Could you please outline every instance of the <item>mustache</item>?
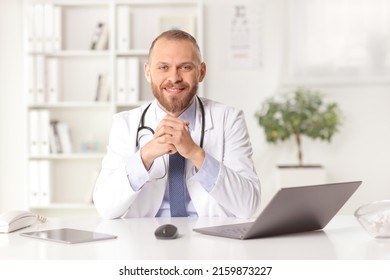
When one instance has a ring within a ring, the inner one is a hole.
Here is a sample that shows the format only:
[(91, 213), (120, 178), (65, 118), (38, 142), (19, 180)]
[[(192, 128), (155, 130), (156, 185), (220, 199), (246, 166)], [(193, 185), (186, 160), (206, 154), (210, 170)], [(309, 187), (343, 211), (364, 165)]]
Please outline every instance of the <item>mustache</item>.
[(179, 82), (173, 83), (171, 82), (167, 82), (162, 85), (162, 88), (184, 88), (188, 87), (188, 84), (187, 83)]

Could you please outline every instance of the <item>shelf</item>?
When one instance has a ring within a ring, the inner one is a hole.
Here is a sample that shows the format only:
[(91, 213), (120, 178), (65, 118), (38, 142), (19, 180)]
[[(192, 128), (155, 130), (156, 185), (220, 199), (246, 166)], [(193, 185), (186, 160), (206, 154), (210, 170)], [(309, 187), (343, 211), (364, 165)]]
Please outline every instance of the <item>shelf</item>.
[[(115, 113), (136, 108), (154, 99), (149, 84), (143, 76), (143, 65), (148, 59), (150, 44), (159, 33), (179, 24), (183, 24), (182, 28), (197, 37), (200, 48), (203, 40), (203, 17), (202, 0), (25, 0), (23, 4), (24, 73), (24, 88), (27, 131), (26, 145), (28, 149), (26, 183), (29, 207), (51, 213), (89, 211), (94, 209), (93, 204), (89, 203), (108, 143), (112, 117)], [(97, 50), (90, 50), (91, 46), (95, 46)]]
[(60, 51), (40, 52), (28, 52), (28, 55), (40, 55), (50, 57), (101, 57), (108, 57), (110, 53), (108, 50), (58, 50)]
[(149, 50), (145, 49), (132, 49), (134, 50), (120, 51), (116, 51), (116, 55), (119, 56), (148, 56), (149, 52)]
[(108, 50), (61, 50), (63, 51), (58, 51), (50, 52), (46, 53), (47, 56), (56, 57), (108, 57), (110, 53), (109, 52)]
[(67, 0), (57, 1), (57, 0), (52, 3), (57, 6), (70, 7), (96, 7), (100, 6), (106, 8), (108, 8), (109, 4), (108, 1), (100, 0), (94, 0), (90, 1), (82, 0), (81, 1), (75, 0)]
[(121, 0), (123, 1), (120, 0), (116, 1), (117, 6), (118, 5), (140, 5), (144, 6), (153, 5), (197, 5), (199, 4), (199, 0)]
[(104, 157), (104, 153), (74, 153), (70, 154), (60, 154), (40, 155), (31, 155), (29, 156), (29, 160), (90, 160), (101, 159)]
[(130, 102), (118, 102), (113, 104), (109, 102), (67, 102), (55, 103), (49, 104), (51, 103), (29, 104), (28, 107), (30, 109), (108, 109), (112, 107), (121, 108), (132, 108), (137, 107), (146, 103), (150, 102), (151, 101), (147, 101), (139, 100), (141, 101), (134, 102), (128, 103)]
[(61, 102), (57, 103), (48, 103), (30, 104), (27, 106), (31, 109), (57, 109), (76, 108), (86, 109), (89, 108), (99, 108), (106, 109), (110, 107), (112, 103), (106, 102)]

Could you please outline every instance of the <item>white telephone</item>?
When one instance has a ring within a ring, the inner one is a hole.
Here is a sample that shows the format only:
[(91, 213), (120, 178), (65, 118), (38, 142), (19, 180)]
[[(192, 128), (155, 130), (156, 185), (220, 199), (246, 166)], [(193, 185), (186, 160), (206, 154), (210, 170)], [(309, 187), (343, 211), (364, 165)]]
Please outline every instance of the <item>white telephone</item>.
[(22, 210), (14, 210), (1, 214), (0, 217), (0, 233), (7, 233), (15, 231), (22, 228), (28, 227), (37, 222), (45, 222), (46, 218), (40, 215), (34, 214), (34, 213)]

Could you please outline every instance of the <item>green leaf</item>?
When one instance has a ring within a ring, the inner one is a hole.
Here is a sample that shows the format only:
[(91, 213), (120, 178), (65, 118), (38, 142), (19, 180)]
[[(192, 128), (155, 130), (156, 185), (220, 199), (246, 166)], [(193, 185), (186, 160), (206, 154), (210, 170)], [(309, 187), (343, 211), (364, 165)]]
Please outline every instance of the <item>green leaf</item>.
[(303, 87), (299, 87), (294, 91), (284, 95), (276, 96), (264, 100), (259, 111), (255, 114), (259, 124), (264, 130), (267, 142), (274, 143), (287, 140), (293, 135), (304, 135), (310, 138), (331, 142), (334, 135), (338, 132), (341, 125), (341, 112), (338, 106), (335, 102), (329, 103), (325, 103), (321, 92), (313, 90)]

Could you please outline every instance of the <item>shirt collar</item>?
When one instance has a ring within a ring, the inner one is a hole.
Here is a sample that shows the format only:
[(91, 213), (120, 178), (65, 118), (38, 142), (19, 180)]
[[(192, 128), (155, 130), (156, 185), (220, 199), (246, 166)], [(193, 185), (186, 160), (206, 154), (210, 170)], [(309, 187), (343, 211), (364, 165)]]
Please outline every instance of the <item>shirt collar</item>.
[[(189, 128), (192, 131), (194, 129), (196, 117), (196, 101), (194, 98), (194, 100), (190, 106), (190, 107), (185, 110), (179, 117), (180, 119), (188, 121), (190, 123)], [(160, 107), (157, 102), (155, 108), (155, 110), (156, 122), (159, 123), (167, 114), (164, 110), (160, 108)]]

